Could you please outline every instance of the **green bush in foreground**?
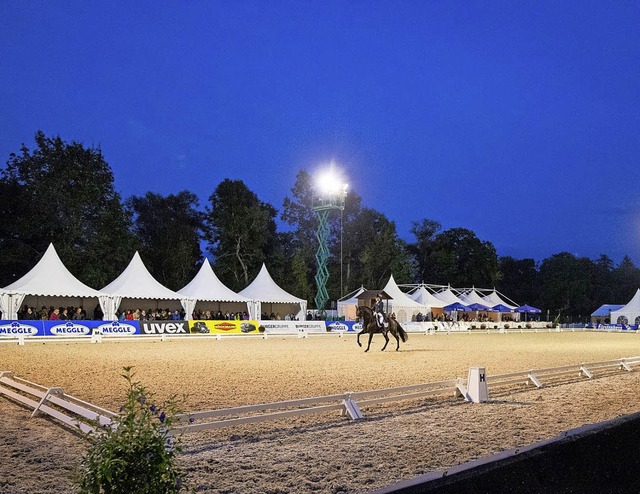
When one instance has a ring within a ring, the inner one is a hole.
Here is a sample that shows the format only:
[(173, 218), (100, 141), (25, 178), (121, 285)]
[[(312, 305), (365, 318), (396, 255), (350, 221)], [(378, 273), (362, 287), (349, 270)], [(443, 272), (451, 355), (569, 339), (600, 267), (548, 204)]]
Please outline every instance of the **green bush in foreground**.
[(131, 367), (125, 367), (123, 376), (129, 385), (126, 402), (111, 427), (103, 427), (89, 435), (91, 446), (83, 459), (78, 480), (79, 491), (83, 493), (127, 494), (140, 493), (159, 494), (180, 492), (183, 487), (184, 474), (176, 465), (176, 457), (181, 450), (179, 442), (168, 433), (178, 411), (174, 397), (161, 406), (155, 405), (152, 401), (153, 396), (138, 382), (133, 380), (135, 374), (131, 371)]

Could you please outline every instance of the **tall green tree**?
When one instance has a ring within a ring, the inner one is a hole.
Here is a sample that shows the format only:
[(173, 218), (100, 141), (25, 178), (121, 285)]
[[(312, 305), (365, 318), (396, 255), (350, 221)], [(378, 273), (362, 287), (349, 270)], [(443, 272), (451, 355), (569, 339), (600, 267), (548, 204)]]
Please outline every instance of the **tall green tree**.
[(358, 255), (360, 264), (360, 275), (363, 285), (368, 288), (383, 288), (392, 274), (397, 283), (407, 283), (411, 281), (411, 268), (409, 254), (405, 244), (397, 235), (395, 223), (387, 219), (385, 215), (369, 208), (363, 208), (350, 224), (349, 230), (355, 240), (353, 247), (360, 250)]
[(499, 257), (499, 267), (501, 274), (501, 278), (496, 287), (502, 293), (518, 304), (527, 304), (538, 307), (540, 294), (540, 281), (538, 268), (535, 260), (531, 258), (523, 259), (516, 259), (509, 256)]
[(292, 231), (289, 240), (294, 248), (291, 256), (289, 270), (294, 275), (292, 279), (292, 292), (309, 301), (313, 300), (316, 290), (314, 279), (316, 262), (314, 257), (317, 246), (317, 240), (315, 236), (315, 231), (317, 227), (317, 219), (313, 210), (313, 187), (312, 178), (306, 170), (300, 170), (297, 175), (295, 183), (291, 190), (291, 197), (287, 196), (283, 202), (283, 209), (280, 218), (291, 227)]
[(478, 239), (474, 232), (463, 228), (452, 228), (437, 235), (433, 241), (427, 263), (431, 265), (434, 273), (434, 278), (430, 283), (445, 284), (449, 283), (453, 286), (464, 287), (471, 285), (489, 287), (496, 286), (500, 276), (496, 250), (492, 243)]
[(262, 264), (274, 253), (277, 243), (275, 218), (277, 213), (274, 207), (259, 200), (256, 194), (248, 189), (243, 181), (225, 179), (217, 187), (209, 198), (210, 205), (206, 207), (205, 222), (205, 238), (208, 243), (208, 250), (214, 257), (213, 267), (220, 280), (232, 289), (238, 291), (244, 289), (257, 274)]
[(640, 287), (640, 271), (629, 257), (625, 256), (619, 264), (611, 271), (612, 286), (611, 284), (612, 299), (616, 301), (615, 303), (626, 304), (633, 296)]
[(100, 288), (116, 277), (126, 265), (135, 250), (135, 240), (130, 230), (131, 220), (114, 188), (114, 177), (111, 169), (104, 159), (100, 149), (86, 148), (78, 142), (65, 143), (60, 137), (48, 138), (39, 130), (35, 135), (36, 148), (32, 151), (24, 144), (19, 153), (12, 153), (4, 168), (0, 172), (0, 184), (2, 221), (0, 227), (0, 285), (8, 284), (25, 274), (43, 254), (49, 243), (53, 243), (62, 261), (73, 274), (90, 286)]
[(604, 304), (610, 303), (614, 303), (612, 297), (614, 293), (614, 285), (613, 276), (614, 264), (612, 259), (606, 255), (601, 254), (599, 258), (594, 261), (595, 274), (593, 299), (596, 306), (593, 307), (593, 310)]
[(441, 231), (441, 224), (436, 221), (427, 219), (423, 219), (419, 222), (413, 222), (411, 232), (415, 238), (415, 243), (411, 243), (407, 246), (409, 251), (413, 257), (415, 268), (415, 281), (428, 283), (436, 279), (436, 273), (431, 256), (433, 251), (436, 235)]
[(585, 320), (598, 306), (594, 294), (597, 281), (597, 271), (595, 263), (586, 257), (579, 258), (568, 252), (562, 252), (543, 260), (540, 266), (540, 276), (542, 289), (541, 294), (541, 308), (550, 311), (552, 317), (560, 317), (561, 322), (567, 321), (567, 317)]
[(140, 197), (134, 196), (128, 199), (127, 204), (133, 214), (134, 220), (133, 229), (140, 246), (140, 254), (151, 274), (161, 283), (171, 289), (178, 290), (187, 284), (193, 277), (202, 261), (202, 255), (200, 244), (203, 229), (204, 215), (198, 208), (199, 202), (195, 195), (187, 191), (183, 191), (176, 194), (171, 194), (165, 197), (151, 191)]

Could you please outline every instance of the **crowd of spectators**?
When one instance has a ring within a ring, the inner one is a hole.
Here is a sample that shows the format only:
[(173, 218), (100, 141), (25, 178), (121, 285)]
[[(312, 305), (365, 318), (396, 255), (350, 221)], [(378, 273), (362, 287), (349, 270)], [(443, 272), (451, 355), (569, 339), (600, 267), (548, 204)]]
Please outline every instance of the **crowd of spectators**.
[[(98, 304), (93, 312), (92, 317), (88, 317), (87, 313), (83, 307), (65, 307), (43, 306), (39, 311), (34, 307), (25, 305), (18, 312), (18, 319), (23, 320), (102, 320), (103, 314)], [(137, 309), (123, 309), (117, 313), (118, 320), (122, 321), (131, 320), (184, 320), (185, 314), (184, 310), (158, 309)], [(232, 312), (228, 311), (220, 311), (198, 310), (193, 313), (193, 320), (250, 320), (250, 315), (245, 311)], [(283, 319), (279, 313), (262, 313), (261, 320), (297, 320), (295, 314), (289, 312)]]
[(261, 320), (277, 320), (294, 321), (298, 320), (295, 314), (293, 313), (287, 313), (283, 318), (278, 312), (269, 314), (265, 312), (264, 311), (261, 315)]
[(83, 307), (72, 307), (74, 306), (65, 307), (43, 306), (39, 311), (34, 307), (24, 305), (18, 312), (18, 319), (23, 320), (84, 320), (88, 319), (86, 311)]
[(227, 311), (223, 312), (220, 310), (216, 311), (202, 310), (198, 310), (193, 312), (193, 319), (196, 320), (249, 320), (249, 315), (246, 311), (240, 312), (231, 312)]
[(137, 308), (135, 309), (123, 309), (117, 314), (120, 321), (133, 320), (140, 320), (144, 321), (151, 320), (183, 320), (185, 315), (184, 311), (176, 310), (172, 311), (170, 308), (162, 309), (150, 309), (146, 310)]
[[(454, 322), (453, 313), (435, 314), (431, 313), (427, 314), (423, 314), (420, 312), (412, 316), (412, 321), (419, 322), (427, 321), (450, 322)], [(475, 312), (471, 313), (463, 312), (458, 312), (457, 320), (467, 322), (486, 322), (491, 320), (488, 315), (488, 314), (480, 312), (476, 318)], [(511, 321), (511, 317), (504, 313), (500, 319), (504, 322)]]

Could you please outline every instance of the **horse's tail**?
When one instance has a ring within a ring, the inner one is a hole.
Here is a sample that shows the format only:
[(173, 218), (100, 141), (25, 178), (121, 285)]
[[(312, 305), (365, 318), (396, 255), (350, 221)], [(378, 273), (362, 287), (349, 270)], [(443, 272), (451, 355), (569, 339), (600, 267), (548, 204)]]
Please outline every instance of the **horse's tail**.
[(398, 333), (400, 337), (403, 342), (406, 342), (408, 338), (408, 334), (406, 332), (398, 322), (396, 321)]

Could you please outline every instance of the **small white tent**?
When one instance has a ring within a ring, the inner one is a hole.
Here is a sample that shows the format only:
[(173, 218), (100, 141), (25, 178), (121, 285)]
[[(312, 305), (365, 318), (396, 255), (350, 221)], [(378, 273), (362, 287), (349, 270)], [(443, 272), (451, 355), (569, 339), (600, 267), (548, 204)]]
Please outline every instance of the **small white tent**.
[(356, 314), (356, 309), (358, 305), (358, 295), (359, 295), (367, 290), (362, 286), (356, 290), (345, 296), (337, 302), (337, 306), (338, 316), (340, 317), (344, 316), (345, 320), (355, 320)]
[(640, 287), (634, 296), (626, 305), (619, 309), (611, 312), (611, 323), (619, 324), (625, 320), (626, 318), (627, 324), (636, 325), (640, 325)]
[(490, 309), (493, 306), (488, 306), (486, 302), (478, 293), (473, 287), (472, 289), (460, 295), (460, 299), (462, 300), (464, 305), (468, 305), (477, 304), (483, 305)]
[[(77, 306), (83, 305), (82, 299), (92, 299), (101, 306), (102, 312), (106, 314), (106, 310), (110, 305), (110, 297), (105, 294), (86, 285), (73, 276), (64, 265), (60, 259), (53, 245), (50, 244), (42, 257), (32, 269), (17, 281), (0, 290), (0, 309), (6, 319), (16, 319), (18, 310), (23, 303), (30, 305), (70, 305), (69, 299), (75, 299), (74, 302), (78, 301)], [(46, 302), (42, 300), (43, 296), (47, 298)]]
[[(211, 267), (209, 261), (205, 258), (204, 262), (195, 277), (184, 287), (176, 292), (189, 300), (189, 302), (185, 308), (185, 319), (191, 319), (194, 309), (201, 304), (205, 307), (207, 302), (212, 303), (218, 302), (218, 310), (229, 309), (233, 312), (245, 310), (249, 313), (251, 318), (255, 318), (255, 314), (251, 314), (253, 307), (252, 301), (245, 297), (234, 292), (222, 283), (218, 278)], [(225, 302), (224, 306), (220, 305)]]
[(454, 294), (450, 286), (448, 286), (447, 289), (441, 291), (433, 294), (436, 298), (444, 302), (444, 306), (451, 305), (449, 304), (459, 303), (463, 305), (466, 305), (464, 301)]
[(126, 299), (136, 299), (136, 301), (127, 301), (128, 308), (135, 308), (141, 300), (168, 301), (173, 303), (168, 305), (172, 310), (177, 308), (180, 303), (185, 310), (190, 302), (189, 298), (167, 288), (161, 284), (149, 273), (138, 252), (136, 252), (129, 264), (117, 278), (101, 290), (112, 297), (112, 303), (109, 312), (105, 311), (105, 319), (112, 320), (117, 319), (116, 314), (122, 302)]
[(482, 297), (483, 303), (489, 307), (493, 307), (497, 305), (503, 305), (512, 309), (514, 309), (518, 306), (507, 302), (502, 298), (495, 289), (489, 294)]
[(253, 281), (243, 290), (239, 294), (254, 301), (254, 313), (260, 318), (263, 304), (270, 304), (271, 313), (273, 311), (273, 304), (278, 304), (282, 306), (283, 313), (293, 312), (298, 320), (304, 320), (306, 315), (306, 310), (307, 304), (306, 300), (299, 298), (287, 292), (276, 284), (269, 273), (264, 263), (259, 273)]
[(420, 285), (409, 293), (406, 294), (412, 299), (418, 303), (432, 308), (441, 308), (446, 304), (441, 300), (435, 297), (424, 285)]
[(430, 308), (417, 302), (412, 299), (397, 286), (392, 274), (387, 284), (383, 289), (391, 298), (389, 301), (389, 312), (395, 313), (397, 322), (402, 323), (415, 320), (415, 316), (419, 313), (425, 314), (429, 314)]

